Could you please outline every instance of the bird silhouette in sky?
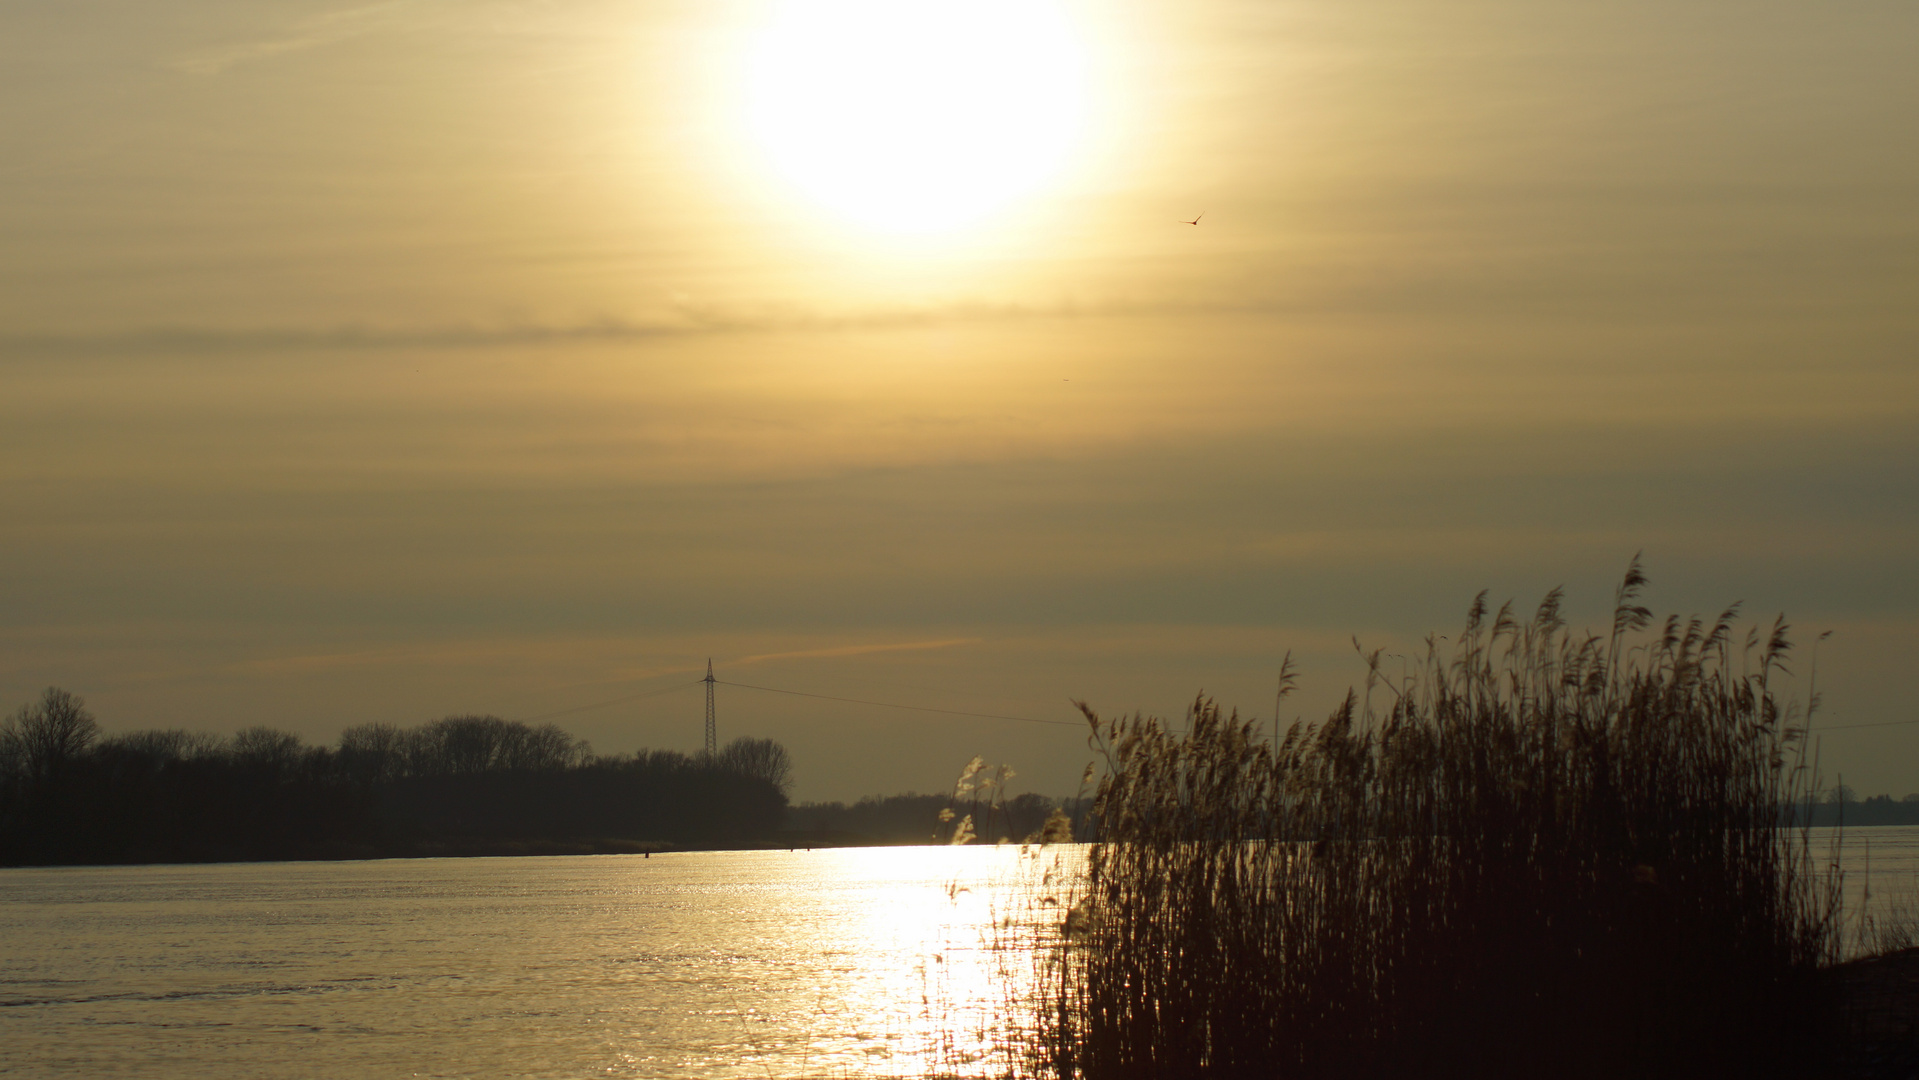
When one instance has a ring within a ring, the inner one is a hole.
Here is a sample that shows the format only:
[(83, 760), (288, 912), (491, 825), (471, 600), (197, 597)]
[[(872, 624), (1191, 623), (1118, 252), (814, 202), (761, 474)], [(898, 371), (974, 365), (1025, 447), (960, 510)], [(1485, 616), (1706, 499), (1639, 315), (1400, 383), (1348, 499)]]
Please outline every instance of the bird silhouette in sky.
[(1182, 219), (1181, 223), (1192, 225), (1197, 225), (1203, 216), (1203, 212), (1202, 212), (1193, 219), (1188, 220)]

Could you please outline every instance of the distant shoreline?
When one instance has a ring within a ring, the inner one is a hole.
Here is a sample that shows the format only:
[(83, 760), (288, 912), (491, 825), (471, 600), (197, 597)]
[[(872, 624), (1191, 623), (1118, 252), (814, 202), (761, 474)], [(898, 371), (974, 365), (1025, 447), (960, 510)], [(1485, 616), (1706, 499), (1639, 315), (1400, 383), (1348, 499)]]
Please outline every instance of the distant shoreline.
[(1919, 801), (1895, 801), (1886, 796), (1876, 796), (1862, 801), (1848, 802), (1843, 807), (1829, 802), (1814, 804), (1808, 824), (1816, 827), (1862, 827), (1919, 825)]
[(96, 866), (145, 866), (241, 863), (369, 861), (396, 859), (522, 857), (612, 855), (913, 846), (931, 841), (903, 841), (840, 833), (795, 833), (722, 844), (679, 844), (670, 841), (616, 838), (495, 840), (438, 839), (376, 845), (332, 843), (265, 854), (255, 854), (213, 849), (168, 857), (132, 858), (110, 861), (0, 863), (0, 869)]
[[(381, 845), (327, 844), (264, 855), (210, 850), (180, 857), (134, 858), (116, 861), (0, 863), (0, 870), (58, 867), (196, 865), (234, 863), (375, 861), (394, 859), (536, 857), (559, 856), (618, 855), (886, 847), (939, 846), (934, 841), (874, 837), (858, 833), (808, 831), (722, 844), (678, 844), (670, 841), (616, 838), (493, 840), (439, 839)], [(1919, 825), (1919, 821), (1846, 820), (1846, 829)], [(1811, 828), (1834, 827), (1836, 823), (1815, 816)]]

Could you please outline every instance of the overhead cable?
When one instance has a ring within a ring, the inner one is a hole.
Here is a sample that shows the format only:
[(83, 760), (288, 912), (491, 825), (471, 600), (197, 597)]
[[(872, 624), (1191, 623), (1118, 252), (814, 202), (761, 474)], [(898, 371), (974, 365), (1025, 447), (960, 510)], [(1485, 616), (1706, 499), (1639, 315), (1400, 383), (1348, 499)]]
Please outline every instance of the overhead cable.
[(654, 690), (567, 708), (531, 717), (524, 718), (523, 722), (535, 722), (571, 714), (623, 703), (655, 697), (700, 685), (699, 681), (691, 681), (681, 684), (677, 684)]
[(716, 679), (715, 683), (740, 688), (847, 703), (956, 716), (1009, 720), (1042, 724), (1080, 727), (1082, 722), (1047, 719), (947, 709), (859, 699), (761, 686)]
[(1867, 723), (1824, 726), (1809, 729), (1809, 734), (1819, 734), (1832, 731), (1914, 725), (1919, 723), (1919, 719)]

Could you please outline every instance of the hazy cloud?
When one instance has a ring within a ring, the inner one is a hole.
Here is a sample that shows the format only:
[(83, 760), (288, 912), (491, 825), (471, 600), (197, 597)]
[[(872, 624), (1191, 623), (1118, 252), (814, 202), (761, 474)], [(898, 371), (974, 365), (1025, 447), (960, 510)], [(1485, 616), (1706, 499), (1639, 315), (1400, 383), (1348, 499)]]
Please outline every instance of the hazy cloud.
[(736, 665), (746, 665), (778, 660), (817, 658), (840, 658), (887, 652), (931, 650), (976, 644), (982, 639), (975, 637), (927, 641), (881, 644), (853, 645), (770, 653), (742, 657), (730, 662)]
[[(1728, 601), (1843, 628), (1819, 660), (1835, 719), (1896, 717), (1919, 626), (1919, 366), (1915, 366), (1919, 143), (1889, 138), (1919, 107), (1919, 5), (1863, 0), (1835, 18), (1791, 0), (1630, 0), (1598, 6), (1140, 2), (1074, 5), (1112, 24), (1112, 140), (1054, 193), (945, 240), (871, 236), (824, 215), (756, 157), (734, 107), (756, 26), (790, 0), (672, 3), (403, 0), (106, 0), (106, 4), (0, 4), (0, 124), (12, 155), (0, 178), (0, 566), (0, 708), (58, 682), (118, 727), (283, 725), (319, 737), (368, 719), (565, 713), (602, 749), (700, 745), (704, 658), (768, 687), (1070, 720), (1068, 697), (1177, 714), (1198, 688), (1269, 710), (1279, 654), (1314, 652), (1313, 692), (1335, 701), (1355, 672), (1349, 634), (1396, 649), (1453, 626), (1479, 588), (1528, 603), (1560, 583), (1595, 621), (1632, 552), (1645, 548), (1662, 609), (1715, 612)], [(1087, 750), (1067, 728), (891, 715), (743, 690), (720, 692), (721, 731), (780, 737), (793, 746), (809, 798), (932, 784), (978, 753), (1070, 791)], [(1866, 791), (1918, 788), (1919, 726), (1836, 735), (1828, 761)]]
[(238, 66), (287, 54), (325, 47), (394, 28), (410, 12), (421, 7), (421, 0), (383, 0), (377, 3), (328, 11), (296, 21), (281, 35), (221, 46), (175, 58), (168, 66), (190, 74), (206, 76), (218, 75)]

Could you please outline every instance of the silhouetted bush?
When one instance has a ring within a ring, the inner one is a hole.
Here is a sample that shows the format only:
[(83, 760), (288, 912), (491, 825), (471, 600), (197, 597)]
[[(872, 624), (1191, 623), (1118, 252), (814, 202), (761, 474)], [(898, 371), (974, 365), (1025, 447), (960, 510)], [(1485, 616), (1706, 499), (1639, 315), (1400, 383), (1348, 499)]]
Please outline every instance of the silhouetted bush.
[(741, 737), (722, 748), (715, 757), (714, 764), (737, 774), (761, 779), (771, 784), (783, 793), (790, 791), (792, 767), (790, 756), (783, 746), (771, 739), (754, 739)]
[(336, 748), (308, 746), (292, 733), (254, 726), (227, 739), (178, 731), (144, 731), (97, 739), (97, 726), (78, 698), (55, 689), (0, 723), (0, 864), (276, 859), (544, 849), (579, 841), (615, 841), (629, 849), (648, 846), (735, 845), (775, 832), (787, 804), (782, 785), (791, 767), (783, 748), (767, 740), (739, 740), (711, 758), (659, 751), (603, 758), (552, 724), (537, 727), (487, 716), (450, 717), (411, 730), (376, 724), (347, 729)]

